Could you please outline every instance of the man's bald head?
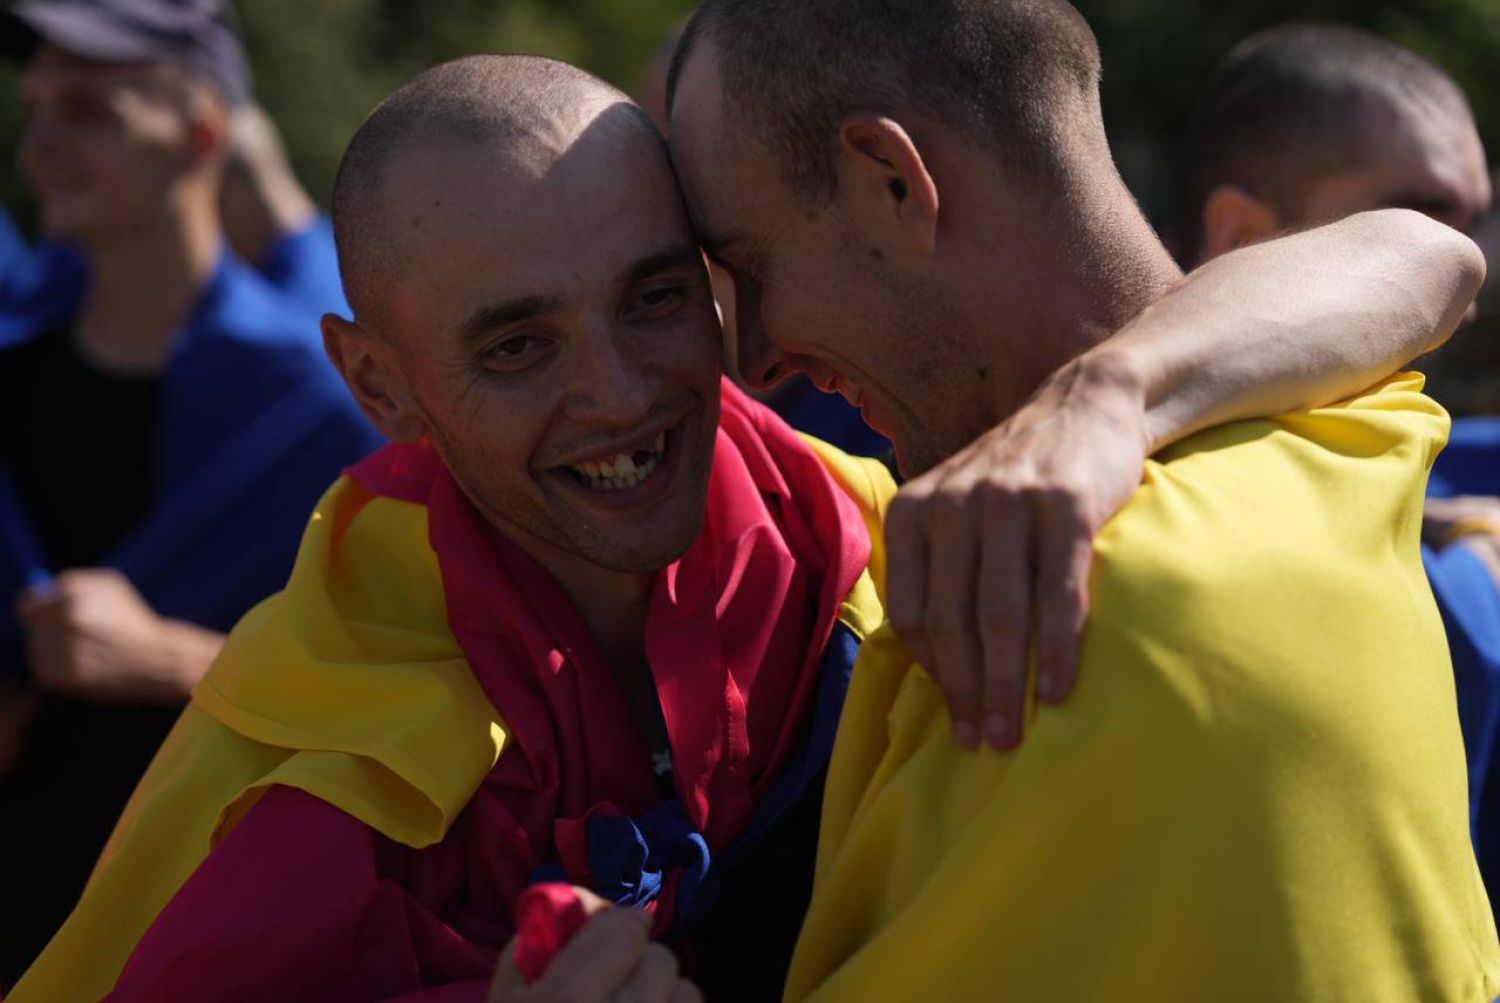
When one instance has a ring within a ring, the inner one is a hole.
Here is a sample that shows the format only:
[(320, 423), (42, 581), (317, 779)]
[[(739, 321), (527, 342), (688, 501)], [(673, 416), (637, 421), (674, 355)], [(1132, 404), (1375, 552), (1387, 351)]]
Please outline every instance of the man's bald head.
[(1197, 260), (1204, 244), (1203, 207), (1217, 188), (1231, 184), (1278, 208), (1289, 224), (1304, 217), (1302, 201), (1323, 180), (1373, 164), (1389, 146), (1438, 121), (1453, 132), (1474, 133), (1472, 114), (1460, 87), (1446, 72), (1419, 55), (1367, 31), (1335, 24), (1291, 23), (1257, 33), (1236, 47), (1217, 71), (1189, 133), (1181, 173), (1178, 211), (1180, 248), (1186, 260)]
[(685, 31), (668, 82), (669, 110), (688, 59), (707, 40), (716, 48), (725, 122), (775, 154), (792, 186), (811, 198), (826, 198), (834, 189), (838, 123), (854, 111), (874, 112), (897, 117), (914, 113), (940, 122), (989, 153), (1011, 176), (1048, 182), (1067, 170), (1064, 151), (1080, 133), (1104, 135), (1096, 101), (1101, 58), (1093, 33), (1078, 11), (1065, 0), (884, 0), (859, 4), (844, 0), (705, 0)]
[[(343, 284), (358, 319), (379, 318), (384, 308), (380, 294), (394, 276), (414, 264), (403, 256), (402, 229), (413, 222), (395, 211), (396, 180), (406, 168), (420, 168), (424, 158), (436, 158), (455, 150), (482, 151), (495, 168), (495, 184), (503, 186), (508, 171), (537, 178), (609, 109), (619, 107), (625, 114), (611, 117), (629, 123), (656, 144), (661, 142), (649, 119), (619, 90), (578, 68), (547, 58), (515, 55), (482, 55), (460, 59), (431, 68), (389, 96), (363, 123), (343, 156), (335, 183), (332, 213)], [(454, 194), (483, 197), (480, 192)]]

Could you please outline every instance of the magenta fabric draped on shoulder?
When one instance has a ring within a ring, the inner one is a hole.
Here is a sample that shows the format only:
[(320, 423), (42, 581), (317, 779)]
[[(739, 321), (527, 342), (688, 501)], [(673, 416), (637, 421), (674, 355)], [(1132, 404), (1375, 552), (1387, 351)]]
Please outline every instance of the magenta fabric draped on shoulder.
[[(511, 907), (539, 865), (569, 861), (569, 839), (596, 813), (637, 816), (663, 801), (650, 760), (612, 675), (563, 591), (537, 563), (482, 521), (428, 445), (389, 446), (350, 472), (375, 494), (424, 504), (444, 581), (449, 622), (478, 679), (509, 727), (511, 743), (441, 843), (421, 850), (394, 843), (339, 810), (299, 790), (272, 788), (185, 883), (135, 949), (111, 1000), (197, 999), (366, 1000), (481, 1000), (499, 950), (511, 934)], [(798, 740), (839, 606), (868, 564), (870, 543), (859, 512), (811, 449), (778, 418), (725, 381), (705, 526), (688, 553), (658, 576), (647, 622), (647, 652), (668, 729), (682, 813), (715, 852), (739, 835)], [(588, 885), (575, 860), (569, 877)]]

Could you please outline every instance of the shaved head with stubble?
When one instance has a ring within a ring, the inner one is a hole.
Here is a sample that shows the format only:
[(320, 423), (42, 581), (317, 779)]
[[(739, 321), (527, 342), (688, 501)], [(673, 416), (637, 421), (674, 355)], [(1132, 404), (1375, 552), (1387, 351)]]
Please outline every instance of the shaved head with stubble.
[(686, 29), (668, 85), (672, 157), (705, 248), (736, 279), (739, 370), (750, 383), (767, 385), (798, 370), (859, 406), (868, 422), (893, 440), (903, 474), (921, 474), (1012, 413), (1052, 372), (1126, 322), (1180, 277), (1138, 210), (1111, 159), (1098, 100), (1099, 50), (1083, 17), (1064, 0), (706, 0)]
[(647, 117), (620, 92), (584, 72), (550, 59), (479, 55), (435, 67), (402, 88), (373, 112), (350, 144), (337, 177), (333, 211), (341, 271), (355, 319), (324, 317), (328, 351), (372, 420), (394, 440), (429, 439), (478, 510), (563, 579), (602, 573), (638, 574), (661, 568), (683, 553), (699, 531), (717, 420), (720, 334), (704, 265), (688, 225), (661, 138)]

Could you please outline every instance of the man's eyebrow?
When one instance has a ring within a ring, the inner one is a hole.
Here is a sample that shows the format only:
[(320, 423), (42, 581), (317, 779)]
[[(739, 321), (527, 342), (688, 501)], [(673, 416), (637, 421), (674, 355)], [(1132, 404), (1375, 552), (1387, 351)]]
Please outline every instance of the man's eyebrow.
[(684, 242), (649, 255), (633, 263), (624, 270), (620, 277), (620, 285), (629, 285), (665, 271), (691, 264), (701, 263), (701, 251), (696, 244)]
[(478, 308), (456, 327), (461, 340), (467, 343), (478, 341), (491, 331), (511, 324), (558, 311), (563, 303), (558, 297), (536, 295), (524, 297), (498, 304), (489, 305)]

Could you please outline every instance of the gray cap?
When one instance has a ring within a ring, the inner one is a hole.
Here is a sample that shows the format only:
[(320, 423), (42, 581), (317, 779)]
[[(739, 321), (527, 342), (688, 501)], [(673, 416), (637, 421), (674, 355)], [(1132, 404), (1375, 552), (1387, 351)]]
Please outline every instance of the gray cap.
[(248, 58), (238, 30), (238, 21), (229, 0), (18, 0), (0, 20), (0, 39), (5, 51), (18, 55), (42, 40), (81, 57), (109, 61), (170, 61), (184, 66), (215, 84), (232, 106), (248, 101), (252, 87)]

